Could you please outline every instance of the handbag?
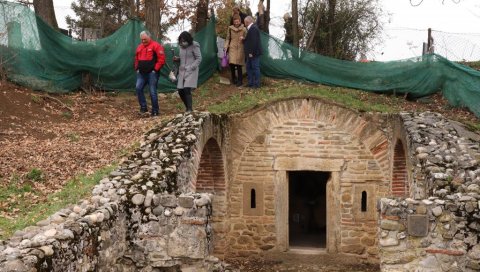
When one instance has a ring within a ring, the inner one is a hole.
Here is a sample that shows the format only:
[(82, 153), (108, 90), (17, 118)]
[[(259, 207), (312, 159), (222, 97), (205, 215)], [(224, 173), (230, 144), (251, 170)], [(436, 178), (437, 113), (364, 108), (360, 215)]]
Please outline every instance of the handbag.
[(228, 49), (229, 49), (231, 42), (231, 29), (229, 29), (229, 35), (230, 39), (229, 41), (229, 45), (227, 49), (227, 50), (224, 51), (224, 56), (222, 57), (221, 66), (221, 67), (225, 68), (228, 67), (229, 63)]
[(169, 76), (169, 80), (174, 83), (178, 80), (177, 79), (174, 71), (172, 71), (174, 70), (170, 71)]
[(223, 58), (222, 56), (221, 65), (224, 69), (225, 68), (229, 65), (229, 58), (227, 53), (225, 50), (224, 54)]

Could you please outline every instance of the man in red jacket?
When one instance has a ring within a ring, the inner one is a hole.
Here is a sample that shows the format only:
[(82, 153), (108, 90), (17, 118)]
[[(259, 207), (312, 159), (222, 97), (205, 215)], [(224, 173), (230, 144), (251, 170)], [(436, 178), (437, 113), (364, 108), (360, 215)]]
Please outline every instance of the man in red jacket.
[(151, 34), (147, 31), (142, 31), (140, 34), (141, 43), (136, 49), (134, 66), (137, 73), (136, 88), (136, 92), (140, 106), (141, 113), (147, 113), (148, 111), (146, 100), (143, 90), (146, 84), (149, 85), (152, 108), (151, 115), (156, 117), (159, 113), (158, 99), (157, 92), (157, 84), (160, 70), (165, 62), (165, 55), (163, 46), (151, 39)]

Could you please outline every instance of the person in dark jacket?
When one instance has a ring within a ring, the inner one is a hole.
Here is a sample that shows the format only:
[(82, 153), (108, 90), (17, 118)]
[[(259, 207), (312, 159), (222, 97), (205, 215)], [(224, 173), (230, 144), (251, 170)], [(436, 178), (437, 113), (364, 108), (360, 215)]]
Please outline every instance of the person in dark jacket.
[(233, 25), (234, 23), (234, 18), (237, 14), (240, 18), (240, 23), (243, 24), (244, 24), (244, 19), (246, 18), (247, 14), (246, 14), (241, 11), (240, 6), (236, 5), (237, 6), (234, 6), (232, 11), (232, 15), (230, 19), (230, 25)]
[(260, 32), (257, 26), (253, 23), (254, 19), (250, 16), (245, 17), (245, 24), (247, 28), (247, 32), (246, 36), (244, 40), (244, 49), (246, 60), (246, 67), (247, 71), (248, 83), (247, 87), (256, 88), (260, 88), (260, 57), (262, 54), (262, 50), (260, 36)]
[(136, 50), (134, 63), (134, 67), (137, 73), (136, 88), (136, 92), (140, 106), (140, 112), (143, 114), (148, 112), (147, 104), (143, 90), (146, 85), (149, 84), (152, 111), (151, 109), (151, 116), (157, 116), (159, 113), (159, 109), (157, 91), (157, 84), (159, 76), (159, 72), (165, 62), (165, 55), (163, 46), (151, 39), (151, 34), (147, 31), (142, 31), (140, 34), (141, 44), (139, 44)]
[(186, 108), (186, 112), (192, 112), (192, 96), (191, 92), (198, 86), (199, 67), (202, 59), (199, 42), (193, 41), (193, 38), (189, 32), (185, 31), (178, 36), (178, 43), (180, 48), (178, 57), (174, 56), (174, 61), (180, 62), (179, 66), (177, 86), (179, 95)]

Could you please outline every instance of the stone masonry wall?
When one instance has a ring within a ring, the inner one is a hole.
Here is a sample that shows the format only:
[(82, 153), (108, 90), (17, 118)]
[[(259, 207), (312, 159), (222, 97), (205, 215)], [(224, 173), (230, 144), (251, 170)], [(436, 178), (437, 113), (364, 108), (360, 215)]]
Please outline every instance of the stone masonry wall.
[(405, 113), (401, 115), (406, 133), (409, 159), (412, 163), (412, 178), (411, 182), (413, 190), (409, 198), (382, 198), (379, 204), (380, 218), (379, 222), (380, 246), (380, 258), (382, 271), (480, 271), (480, 245), (478, 245), (480, 236), (480, 167), (478, 163), (480, 156), (480, 136), (470, 132), (455, 122), (445, 119), (440, 114), (426, 112), (419, 114)]
[[(194, 167), (198, 158), (192, 157), (190, 150), (202, 132), (200, 128), (210, 115), (199, 113), (178, 116), (170, 122), (147, 133), (139, 149), (106, 177), (93, 190), (92, 197), (59, 211), (47, 219), (14, 234), (9, 240), (0, 242), (0, 271), (150, 271), (161, 268), (179, 268), (192, 271), (212, 271), (223, 269), (217, 258), (209, 256), (211, 249), (211, 195), (189, 192), (188, 188), (191, 183), (188, 167)], [(181, 176), (177, 171), (181, 165)]]
[[(334, 237), (329, 237), (333, 242), (332, 251), (355, 254), (368, 258), (376, 258), (379, 250), (375, 237), (377, 226), (375, 198), (388, 195), (390, 186), (387, 174), (389, 148), (386, 133), (378, 129), (378, 123), (364, 118), (357, 113), (314, 99), (297, 99), (275, 104), (244, 117), (233, 118), (232, 125), (232, 175), (229, 190), (231, 227), (228, 237), (230, 255), (245, 256), (272, 249), (279, 250), (289, 249), (278, 244), (281, 234), (278, 230), (288, 222), (278, 222), (278, 217), (286, 211), (278, 207), (289, 200), (279, 196), (285, 188), (279, 191), (279, 176), (287, 172), (275, 168), (282, 168), (284, 163), (293, 170), (324, 171), (331, 168), (333, 163), (338, 177), (338, 186), (333, 184), (330, 193), (334, 207), (327, 218), (336, 222), (330, 226)], [(369, 211), (360, 212), (361, 193), (368, 191)], [(258, 202), (256, 209), (250, 209), (248, 196), (253, 188)]]

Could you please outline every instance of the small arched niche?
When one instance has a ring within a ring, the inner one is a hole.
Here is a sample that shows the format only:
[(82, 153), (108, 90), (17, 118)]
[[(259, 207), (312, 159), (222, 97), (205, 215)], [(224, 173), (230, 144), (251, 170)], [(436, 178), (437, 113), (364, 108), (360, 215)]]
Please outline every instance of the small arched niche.
[(217, 141), (213, 138), (210, 138), (204, 146), (201, 155), (196, 182), (195, 183), (195, 190), (199, 193), (208, 193), (212, 194), (212, 217), (213, 239), (213, 254), (220, 256), (222, 256), (225, 250), (226, 244), (225, 240), (226, 231), (224, 222), (226, 218), (226, 211), (227, 207), (226, 196), (226, 187), (223, 157), (222, 153)]
[(403, 143), (399, 138), (396, 142), (394, 149), (393, 160), (392, 175), (391, 192), (393, 196), (404, 197), (408, 196), (409, 190), (408, 179), (407, 166), (406, 155)]

